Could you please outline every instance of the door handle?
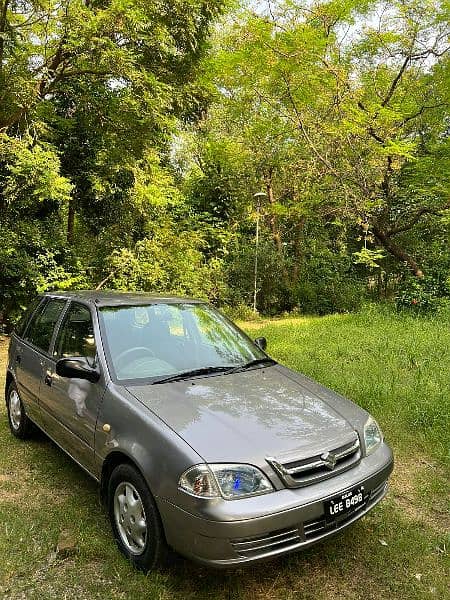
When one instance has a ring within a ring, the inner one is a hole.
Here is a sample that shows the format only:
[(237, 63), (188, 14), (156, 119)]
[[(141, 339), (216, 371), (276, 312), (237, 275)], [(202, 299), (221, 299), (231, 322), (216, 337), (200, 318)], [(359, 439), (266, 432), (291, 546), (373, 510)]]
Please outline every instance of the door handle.
[(44, 381), (45, 384), (49, 386), (53, 385), (52, 384), (52, 378), (51, 374), (47, 373), (45, 376)]

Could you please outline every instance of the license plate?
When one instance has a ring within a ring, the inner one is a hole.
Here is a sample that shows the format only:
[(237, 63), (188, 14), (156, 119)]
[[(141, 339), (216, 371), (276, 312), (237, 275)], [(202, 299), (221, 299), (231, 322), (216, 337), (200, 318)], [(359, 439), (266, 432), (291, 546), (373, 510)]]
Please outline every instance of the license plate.
[(364, 504), (364, 486), (358, 487), (336, 496), (324, 502), (325, 512), (325, 516), (327, 520), (332, 520), (347, 513), (352, 512)]

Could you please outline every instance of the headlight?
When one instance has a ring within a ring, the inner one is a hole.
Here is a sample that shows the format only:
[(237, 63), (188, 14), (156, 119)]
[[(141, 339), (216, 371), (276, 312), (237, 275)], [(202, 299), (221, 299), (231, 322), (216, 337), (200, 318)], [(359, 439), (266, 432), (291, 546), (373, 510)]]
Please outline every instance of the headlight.
[(234, 499), (267, 493), (273, 491), (273, 486), (265, 475), (257, 468), (250, 465), (230, 464), (202, 464), (190, 468), (180, 477), (179, 488), (194, 496), (208, 498), (222, 497), (226, 499)]
[(372, 452), (380, 445), (383, 440), (383, 436), (381, 430), (378, 425), (376, 421), (370, 416), (367, 421), (364, 427), (364, 437), (366, 452), (366, 454), (370, 454)]

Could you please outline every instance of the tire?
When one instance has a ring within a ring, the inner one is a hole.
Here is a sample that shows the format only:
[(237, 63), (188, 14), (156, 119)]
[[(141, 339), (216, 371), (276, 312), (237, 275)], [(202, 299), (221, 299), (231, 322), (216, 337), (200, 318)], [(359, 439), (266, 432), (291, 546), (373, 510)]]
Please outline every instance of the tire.
[(108, 511), (114, 536), (119, 549), (137, 569), (146, 572), (161, 566), (166, 561), (168, 550), (159, 513), (150, 491), (144, 479), (137, 469), (130, 464), (125, 463), (116, 467), (110, 477), (108, 485)]
[(26, 439), (30, 437), (33, 432), (33, 423), (27, 416), (15, 382), (14, 381), (8, 386), (7, 397), (7, 410), (9, 426), (11, 431), (14, 436), (20, 439)]

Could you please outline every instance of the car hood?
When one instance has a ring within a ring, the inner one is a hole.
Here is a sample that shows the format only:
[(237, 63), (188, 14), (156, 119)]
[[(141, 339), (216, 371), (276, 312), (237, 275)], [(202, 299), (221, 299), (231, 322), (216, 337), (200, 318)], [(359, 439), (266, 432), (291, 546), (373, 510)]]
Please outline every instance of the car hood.
[(354, 438), (355, 428), (332, 406), (334, 394), (325, 388), (316, 384), (296, 373), (291, 377), (287, 369), (276, 366), (231, 374), (212, 376), (161, 384), (140, 386), (129, 386), (127, 390), (161, 419), (192, 447), (206, 462), (245, 462), (257, 464), (265, 457), (272, 456), (279, 458), (294, 456), (300, 458), (337, 447)]

